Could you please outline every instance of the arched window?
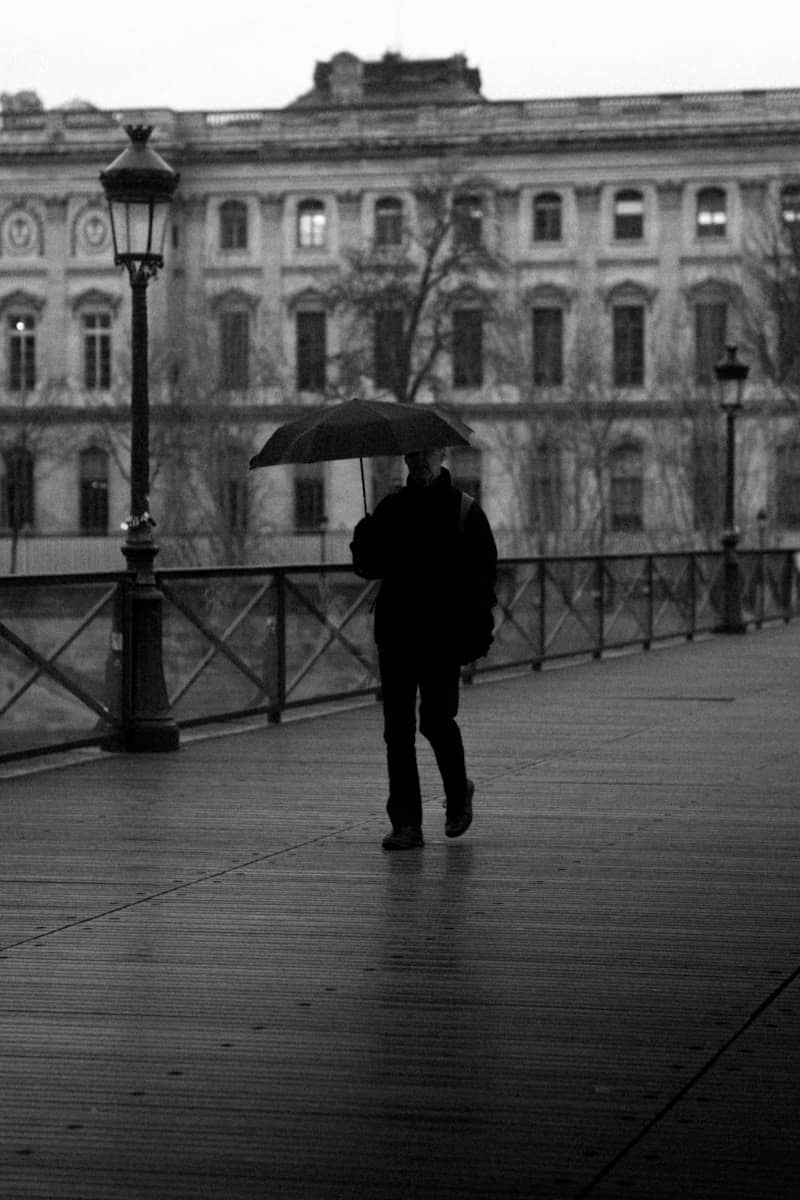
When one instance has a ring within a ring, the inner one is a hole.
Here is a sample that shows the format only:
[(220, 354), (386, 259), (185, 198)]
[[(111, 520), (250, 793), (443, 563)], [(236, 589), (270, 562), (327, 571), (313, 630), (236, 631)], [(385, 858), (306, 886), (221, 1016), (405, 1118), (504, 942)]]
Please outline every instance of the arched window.
[(793, 440), (778, 446), (776, 454), (776, 512), (778, 524), (784, 528), (800, 528), (800, 441)]
[(453, 206), (453, 216), (454, 238), (456, 245), (464, 249), (473, 249), (481, 246), (483, 235), (483, 203), (480, 195), (468, 194), (461, 194), (454, 199)]
[(783, 187), (781, 193), (781, 214), (784, 225), (793, 236), (800, 236), (800, 183), (792, 183)]
[(543, 387), (557, 387), (563, 385), (564, 373), (564, 309), (558, 304), (536, 304), (532, 311), (532, 335), (533, 381), (535, 385)]
[(83, 340), (84, 387), (88, 390), (108, 390), (111, 385), (111, 314), (107, 309), (84, 312), (81, 319)]
[(250, 327), (251, 315), (249, 309), (243, 306), (233, 306), (221, 308), (218, 315), (219, 385), (223, 390), (243, 390), (249, 387)]
[(81, 533), (88, 535), (104, 535), (108, 532), (109, 510), (108, 488), (109, 484), (109, 461), (107, 452), (100, 447), (90, 446), (81, 452), (79, 461), (80, 479), (80, 507), (79, 520)]
[(714, 187), (702, 188), (697, 194), (696, 227), (697, 236), (702, 238), (719, 237), (725, 237), (727, 230), (727, 201), (725, 189)]
[(562, 201), (559, 194), (552, 192), (544, 192), (536, 195), (533, 202), (533, 241), (538, 242), (559, 242), (562, 237)]
[(294, 519), (295, 529), (299, 531), (319, 530), (326, 520), (325, 503), (325, 468), (322, 462), (306, 463), (295, 466), (294, 491)]
[(613, 380), (615, 387), (639, 387), (644, 384), (645, 366), (645, 309), (643, 304), (631, 302), (614, 304), (612, 318)]
[(250, 512), (247, 474), (246, 467), (249, 455), (240, 444), (233, 440), (223, 439), (216, 448), (215, 457), (215, 473), (213, 481), (215, 500), (221, 523), (228, 532), (235, 535), (241, 535), (247, 532)]
[(324, 248), (327, 240), (327, 218), (325, 205), (322, 201), (314, 199), (308, 199), (300, 202), (297, 211), (297, 245), (302, 248)]
[(315, 392), (325, 392), (327, 380), (327, 315), (323, 308), (302, 308), (295, 313), (296, 385), (298, 391)]
[(610, 489), (611, 527), (614, 532), (631, 531), (640, 531), (643, 527), (643, 458), (641, 445), (634, 441), (625, 441), (612, 449), (610, 461)]
[(448, 464), (453, 483), (480, 504), (482, 489), (482, 460), (481, 451), (475, 448), (453, 447), (447, 451)]
[(5, 449), (2, 454), (3, 466), (2, 493), (0, 493), (0, 526), (18, 532), (27, 527), (32, 527), (35, 522), (34, 495), (34, 460), (32, 452), (25, 445), (17, 444)]
[(373, 377), (373, 382), (377, 388), (386, 389), (401, 396), (403, 388), (403, 361), (405, 316), (402, 309), (395, 307), (381, 307), (374, 312)]
[(8, 387), (10, 391), (25, 392), (36, 387), (36, 317), (31, 312), (13, 311), (7, 316), (7, 355), (8, 373), (7, 377)]
[(534, 447), (531, 460), (530, 505), (530, 524), (532, 529), (539, 533), (551, 532), (560, 528), (561, 492), (562, 486), (560, 456), (557, 444), (545, 440), (540, 442)]
[(248, 240), (248, 215), (246, 203), (235, 200), (231, 200), (223, 203), (220, 207), (220, 249), (225, 250), (237, 250), (246, 248)]
[(375, 216), (374, 237), (376, 246), (386, 247), (400, 245), (402, 241), (403, 225), (403, 206), (400, 199), (393, 197), (382, 197), (375, 202)]
[(636, 190), (626, 189), (617, 192), (614, 199), (614, 238), (620, 240), (639, 240), (643, 238), (644, 232), (644, 202), (642, 193)]
[(483, 311), (479, 308), (459, 308), (452, 311), (452, 354), (453, 386), (457, 388), (471, 388), (483, 386)]
[(714, 368), (723, 356), (727, 340), (728, 308), (727, 301), (721, 296), (709, 295), (696, 299), (694, 306), (695, 346), (695, 382), (704, 385), (712, 384), (715, 379)]

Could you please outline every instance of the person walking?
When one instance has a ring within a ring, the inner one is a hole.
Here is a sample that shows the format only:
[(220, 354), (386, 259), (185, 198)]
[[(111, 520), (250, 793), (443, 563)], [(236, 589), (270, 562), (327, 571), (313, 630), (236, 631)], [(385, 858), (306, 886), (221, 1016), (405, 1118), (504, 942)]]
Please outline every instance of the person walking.
[(411, 452), (404, 457), (409, 474), (405, 486), (385, 498), (356, 525), (351, 543), (354, 571), (364, 578), (381, 580), (375, 607), (375, 638), (378, 648), (389, 787), (387, 811), (393, 829), (381, 843), (387, 852), (423, 846), (421, 791), (415, 749), (417, 705), (419, 697), (419, 730), (431, 744), (444, 785), (446, 810), (445, 835), (451, 838), (462, 836), (472, 824), (474, 785), (467, 777), (462, 736), (457, 721), (461, 667), (487, 654), (492, 641), (497, 552), (489, 522), (478, 503), (454, 486), (441, 450)]

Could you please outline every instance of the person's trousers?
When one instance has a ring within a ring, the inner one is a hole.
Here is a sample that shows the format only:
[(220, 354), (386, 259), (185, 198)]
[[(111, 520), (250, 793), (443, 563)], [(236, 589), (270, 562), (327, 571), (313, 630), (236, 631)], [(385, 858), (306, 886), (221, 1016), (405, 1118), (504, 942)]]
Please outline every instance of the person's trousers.
[(419, 730), (431, 744), (444, 785), (448, 815), (459, 813), (466, 793), (467, 783), (463, 742), (456, 719), (459, 703), (460, 667), (456, 658), (434, 647), (419, 648), (411, 646), (380, 643), (379, 656), (389, 787), (387, 810), (393, 828), (422, 825), (422, 802), (416, 754), (417, 700), (419, 695)]

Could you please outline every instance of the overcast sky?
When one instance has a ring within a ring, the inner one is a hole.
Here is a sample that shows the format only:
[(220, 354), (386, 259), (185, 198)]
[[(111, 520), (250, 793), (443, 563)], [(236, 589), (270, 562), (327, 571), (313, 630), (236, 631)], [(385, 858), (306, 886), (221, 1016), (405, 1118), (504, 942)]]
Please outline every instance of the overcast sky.
[(462, 52), (481, 71), (484, 95), (490, 100), (555, 96), (787, 87), (800, 87), (800, 0), (504, 0), (250, 0), (136, 0), (129, 5), (100, 0), (42, 0), (28, 5), (6, 1), (0, 26), (0, 91), (36, 90), (47, 108), (81, 97), (101, 108), (168, 107), (179, 109), (269, 108), (283, 106), (310, 87), (314, 64), (344, 49), (371, 60), (392, 49), (410, 57), (440, 57)]

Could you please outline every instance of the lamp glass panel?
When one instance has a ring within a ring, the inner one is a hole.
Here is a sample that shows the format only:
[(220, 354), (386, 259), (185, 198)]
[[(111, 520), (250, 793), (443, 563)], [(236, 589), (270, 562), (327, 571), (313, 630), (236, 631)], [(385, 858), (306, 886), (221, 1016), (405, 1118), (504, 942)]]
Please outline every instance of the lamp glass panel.
[(129, 203), (127, 207), (128, 221), (129, 253), (137, 255), (149, 254), (152, 249), (151, 242), (152, 234), (151, 205), (147, 203)]
[(170, 206), (168, 202), (163, 203), (154, 203), (152, 207), (152, 225), (150, 249), (152, 253), (163, 256)]

